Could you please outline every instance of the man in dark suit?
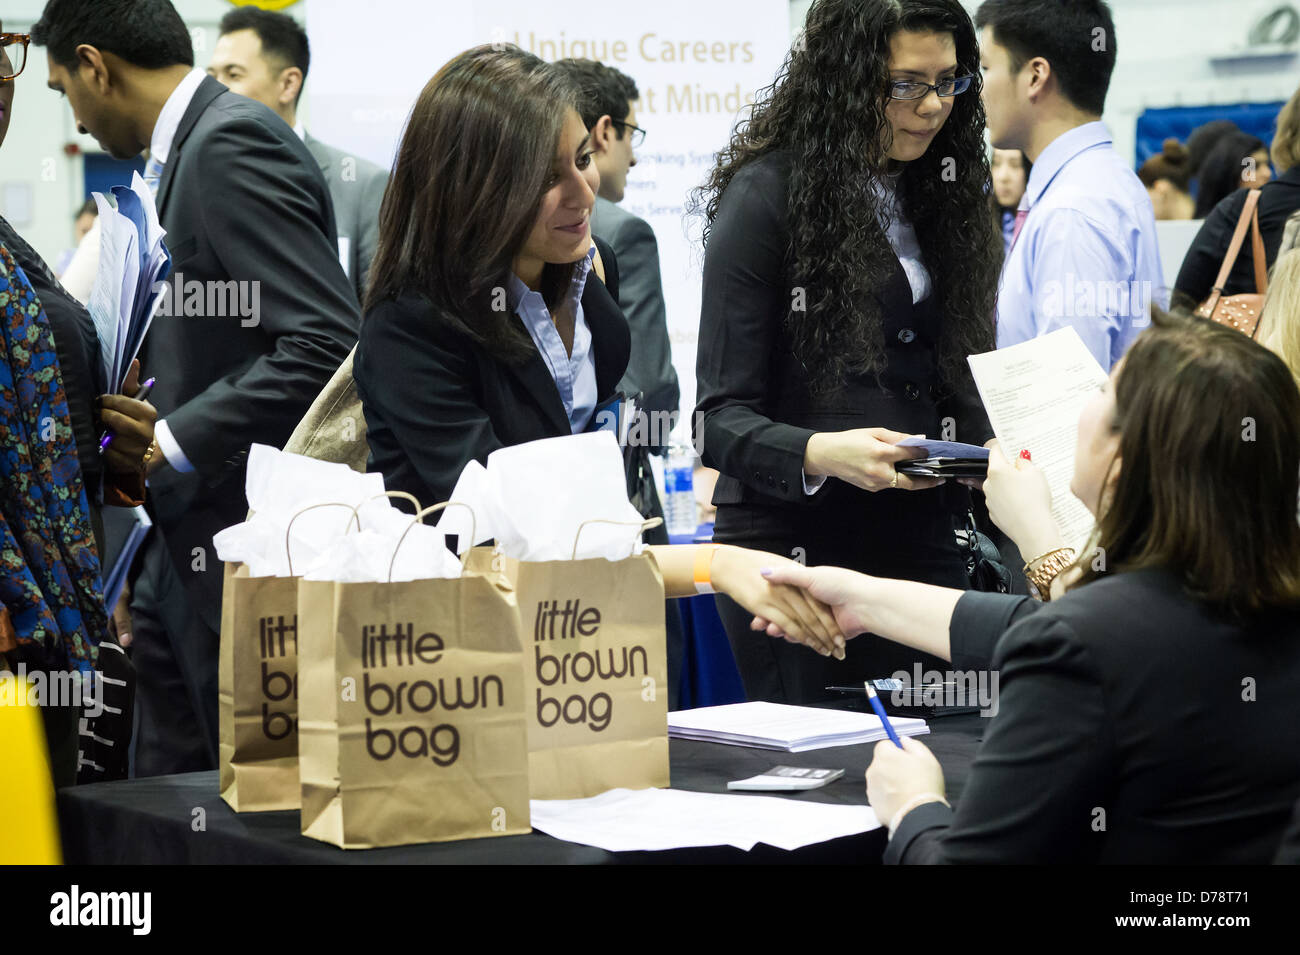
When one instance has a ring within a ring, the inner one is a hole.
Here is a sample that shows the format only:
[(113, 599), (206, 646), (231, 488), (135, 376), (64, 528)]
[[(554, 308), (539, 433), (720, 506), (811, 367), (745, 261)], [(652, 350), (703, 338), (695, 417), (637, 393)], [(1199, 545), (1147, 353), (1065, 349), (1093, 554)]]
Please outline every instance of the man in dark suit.
[(256, 442), (280, 446), (354, 343), (359, 319), (355, 298), (337, 258), (335, 225), (324, 179), (306, 146), (273, 113), (194, 70), (190, 33), (168, 0), (50, 0), (32, 32), (35, 43), (48, 47), (50, 87), (67, 96), (81, 131), (90, 133), (116, 158), (130, 158), (150, 148), (147, 173), (173, 260), (173, 277), (142, 354), (142, 367), (158, 381), (151, 398), (159, 412), (155, 443), (145, 455), (155, 529), (145, 551), (132, 602), (140, 716), (136, 772), (145, 775), (211, 768), (216, 765), (217, 655), (222, 570), (211, 547), (213, 533), (243, 519), (245, 468), (249, 445)]
[[(635, 82), (619, 70), (591, 60), (570, 59), (557, 62), (580, 90), (579, 108), (589, 132), (593, 159), (600, 174), (600, 185), (592, 215), (592, 231), (611, 245), (621, 269), (621, 289), (616, 297), (632, 331), (632, 354), (620, 388), (628, 396), (642, 395), (640, 407), (654, 418), (655, 413), (678, 415), (680, 390), (672, 360), (655, 233), (646, 221), (618, 206), (624, 199), (628, 171), (636, 164), (634, 148), (644, 138), (644, 131), (637, 127), (633, 103), (640, 98)], [(660, 439), (665, 442), (670, 425), (659, 430)]]
[(364, 302), (366, 279), (378, 239), (378, 216), (388, 179), (387, 171), (374, 163), (312, 137), (298, 118), (297, 109), (310, 64), (310, 48), (305, 30), (289, 15), (250, 7), (242, 7), (227, 13), (220, 23), (220, 36), (207, 69), (209, 74), (235, 92), (261, 102), (282, 118), (303, 140), (315, 158), (329, 186), (338, 232), (339, 255), (360, 300)]

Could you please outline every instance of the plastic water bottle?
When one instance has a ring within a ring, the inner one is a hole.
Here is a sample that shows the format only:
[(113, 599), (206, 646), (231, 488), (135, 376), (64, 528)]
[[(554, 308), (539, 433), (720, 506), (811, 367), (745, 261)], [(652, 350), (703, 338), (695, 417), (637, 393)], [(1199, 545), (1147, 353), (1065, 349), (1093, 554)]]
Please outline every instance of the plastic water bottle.
[(693, 472), (694, 456), (689, 447), (673, 442), (664, 472), (665, 484), (665, 517), (668, 533), (673, 536), (682, 535), (694, 535), (698, 526), (698, 514), (693, 485)]

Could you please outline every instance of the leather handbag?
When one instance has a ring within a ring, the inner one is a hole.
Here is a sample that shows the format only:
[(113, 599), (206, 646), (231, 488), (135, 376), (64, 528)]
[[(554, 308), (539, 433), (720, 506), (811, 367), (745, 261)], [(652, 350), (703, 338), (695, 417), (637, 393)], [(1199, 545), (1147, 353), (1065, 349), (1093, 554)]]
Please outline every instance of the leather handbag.
[[(1248, 193), (1230, 244), (1210, 295), (1195, 311), (1196, 315), (1242, 332), (1253, 338), (1256, 334), (1267, 287), (1265, 254), (1258, 218), (1259, 189), (1250, 189)], [(1251, 233), (1256, 292), (1224, 296), (1223, 288), (1240, 252), (1248, 227)]]

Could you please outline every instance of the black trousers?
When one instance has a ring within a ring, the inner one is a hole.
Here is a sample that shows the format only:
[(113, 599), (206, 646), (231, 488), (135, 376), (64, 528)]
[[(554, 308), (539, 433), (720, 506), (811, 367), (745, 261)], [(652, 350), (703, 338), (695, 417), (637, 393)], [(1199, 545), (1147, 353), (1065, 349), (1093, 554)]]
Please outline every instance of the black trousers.
[(217, 769), (218, 716), (217, 683), (219, 635), (206, 626), (192, 607), (181, 579), (164, 544), (160, 529), (155, 525), (146, 544), (141, 569), (132, 596), (131, 607), (133, 632), (132, 659), (137, 672), (136, 701), (137, 718), (134, 775), (138, 777)]
[[(958, 484), (920, 492), (888, 490), (872, 494), (832, 480), (818, 493), (828, 496), (814, 505), (721, 504), (714, 532), (716, 541), (774, 553), (813, 566), (838, 566), (877, 576), (912, 580), (959, 589), (969, 589), (965, 558), (954, 535), (959, 521), (965, 522), (970, 493)], [(809, 648), (769, 637), (748, 627), (753, 617), (728, 598), (719, 594), (717, 604), (748, 699), (797, 704), (841, 698), (825, 687), (890, 677), (903, 670), (911, 680), (918, 664), (922, 671), (951, 669), (949, 662), (867, 633), (848, 641), (845, 661), (824, 657)]]

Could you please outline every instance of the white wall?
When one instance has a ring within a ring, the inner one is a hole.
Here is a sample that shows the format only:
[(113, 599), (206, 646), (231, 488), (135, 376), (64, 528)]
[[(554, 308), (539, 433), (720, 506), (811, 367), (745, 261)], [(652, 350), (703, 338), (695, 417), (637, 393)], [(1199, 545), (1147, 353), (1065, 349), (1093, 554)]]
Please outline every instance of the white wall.
[[(1281, 0), (1113, 0), (1119, 44), (1119, 60), (1105, 116), (1121, 153), (1133, 156), (1135, 118), (1147, 107), (1278, 100), (1287, 98), (1300, 82), (1300, 61), (1294, 58), (1256, 63), (1215, 63), (1209, 58), (1243, 42), (1250, 25)], [(3, 206), (4, 187), (16, 184), (31, 189), (33, 222), (17, 226), (41, 253), (52, 261), (71, 240), (72, 214), (81, 201), (82, 159), (64, 155), (65, 144), (76, 142), (84, 151), (97, 148), (92, 140), (77, 136), (67, 104), (46, 90), (45, 52), (35, 49), (19, 81), (9, 136), (0, 153), (0, 212), (9, 213)], [(225, 0), (174, 0), (178, 10), (195, 31), (198, 62), (204, 64), (215, 40), (215, 26), (231, 5)], [(5, 30), (24, 31), (38, 18), (45, 0), (8, 0), (3, 11)], [(796, 32), (812, 0), (791, 0), (791, 33)], [(288, 11), (305, 20), (312, 0), (301, 0)], [(645, 0), (605, 0), (606, 5), (641, 5)], [(364, 28), (363, 5), (357, 5), (357, 28)], [(973, 13), (979, 3), (962, 0)]]

